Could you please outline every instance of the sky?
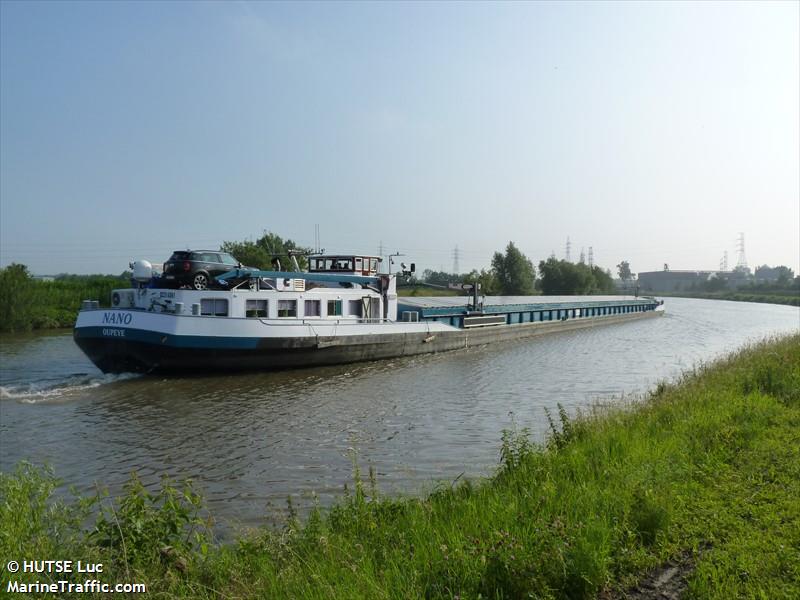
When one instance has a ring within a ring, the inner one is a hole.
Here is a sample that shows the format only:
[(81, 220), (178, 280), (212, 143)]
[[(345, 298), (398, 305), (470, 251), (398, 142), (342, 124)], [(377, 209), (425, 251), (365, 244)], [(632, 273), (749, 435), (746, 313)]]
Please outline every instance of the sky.
[(311, 247), (319, 224), (321, 247), (330, 252), (400, 252), (419, 269), (452, 270), (457, 246), (460, 272), (488, 267), (493, 253), (513, 241), (535, 263), (553, 254), (563, 258), (569, 236), (573, 261), (592, 247), (595, 264), (612, 269), (626, 259), (634, 272), (663, 269), (717, 269), (726, 250), (730, 267), (737, 263), (737, 237), (743, 232), (748, 265), (783, 264), (800, 271), (800, 2), (484, 3), (12, 2), (0, 1), (0, 265), (24, 263), (35, 273), (121, 273), (133, 259), (163, 262), (175, 248), (216, 248), (224, 241), (254, 240), (268, 230)]

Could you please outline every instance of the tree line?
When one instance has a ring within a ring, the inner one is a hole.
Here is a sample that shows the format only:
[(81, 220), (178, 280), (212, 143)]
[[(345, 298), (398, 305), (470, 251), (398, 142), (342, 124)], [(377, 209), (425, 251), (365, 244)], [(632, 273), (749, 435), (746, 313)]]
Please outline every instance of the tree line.
[(509, 242), (504, 252), (494, 252), (489, 269), (475, 270), (465, 275), (429, 270), (424, 271), (420, 280), (422, 283), (440, 286), (446, 286), (477, 282), (481, 285), (481, 293), (488, 295), (533, 295), (539, 293), (547, 295), (576, 295), (609, 294), (614, 293), (615, 287), (610, 271), (580, 262), (574, 263), (553, 257), (540, 261), (537, 268), (529, 258), (517, 248), (513, 242)]

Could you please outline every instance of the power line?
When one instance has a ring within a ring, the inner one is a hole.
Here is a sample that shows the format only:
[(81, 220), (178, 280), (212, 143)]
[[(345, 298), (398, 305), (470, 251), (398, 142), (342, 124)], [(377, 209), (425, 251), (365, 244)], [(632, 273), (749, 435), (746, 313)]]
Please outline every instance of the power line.
[(453, 251), (453, 274), (460, 274), (460, 263), (459, 265), (460, 252), (457, 244)]

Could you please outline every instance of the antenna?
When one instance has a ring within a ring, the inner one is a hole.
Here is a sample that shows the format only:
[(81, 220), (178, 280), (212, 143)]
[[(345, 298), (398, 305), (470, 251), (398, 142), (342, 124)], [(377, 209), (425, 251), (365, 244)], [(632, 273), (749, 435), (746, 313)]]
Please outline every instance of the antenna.
[(315, 254), (320, 254), (321, 251), (320, 246), (321, 245), (320, 240), (320, 228), (319, 224), (315, 224), (315, 235), (314, 250)]
[(590, 268), (594, 266), (593, 246), (589, 246), (588, 253), (588, 263)]
[(567, 236), (565, 251), (565, 259), (567, 262), (571, 262), (571, 244), (569, 236)]
[(395, 253), (389, 255), (389, 263), (390, 273), (391, 271), (391, 266), (396, 263), (395, 262), (394, 258), (399, 257), (405, 256), (405, 254), (400, 253), (399, 250)]
[(457, 244), (453, 251), (453, 274), (460, 274), (460, 266), (459, 264), (460, 252)]
[(747, 263), (745, 255), (745, 250), (744, 233), (740, 232), (738, 236), (736, 246), (738, 255), (737, 259), (737, 263), (736, 267), (738, 268), (747, 269)]

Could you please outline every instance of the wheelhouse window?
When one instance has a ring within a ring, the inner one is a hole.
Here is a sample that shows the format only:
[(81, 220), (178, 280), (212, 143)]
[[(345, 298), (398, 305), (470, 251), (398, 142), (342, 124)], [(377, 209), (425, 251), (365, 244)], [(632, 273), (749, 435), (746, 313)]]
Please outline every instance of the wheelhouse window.
[(305, 300), (304, 305), (304, 317), (317, 317), (321, 316), (320, 300)]
[(327, 305), (327, 316), (342, 316), (342, 300), (328, 300)]
[(248, 299), (246, 302), (246, 317), (261, 318), (266, 318), (268, 315), (268, 300)]
[(297, 300), (278, 300), (278, 317), (297, 317)]
[(201, 299), (201, 315), (208, 316), (228, 316), (228, 299), (211, 299)]

